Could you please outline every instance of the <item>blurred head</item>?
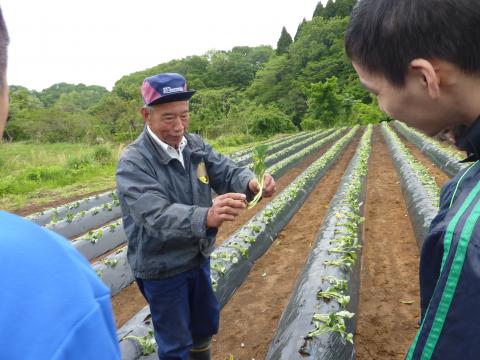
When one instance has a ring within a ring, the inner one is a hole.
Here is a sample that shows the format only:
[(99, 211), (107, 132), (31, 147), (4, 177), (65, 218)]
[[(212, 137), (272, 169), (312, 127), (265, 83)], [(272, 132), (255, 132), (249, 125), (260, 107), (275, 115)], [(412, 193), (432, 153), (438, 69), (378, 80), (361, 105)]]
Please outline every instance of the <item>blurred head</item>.
[(471, 92), (480, 85), (480, 2), (476, 0), (360, 0), (352, 12), (345, 39), (346, 52), (351, 59), (364, 87), (378, 97), (379, 107), (390, 116), (420, 129), (430, 135), (436, 134), (446, 128), (472, 123), (480, 114), (479, 90)]
[(145, 106), (141, 109), (142, 118), (143, 116), (145, 122), (160, 140), (177, 149), (186, 131), (187, 131), (189, 123), (189, 101), (176, 101), (147, 106)]
[(6, 27), (1, 9), (0, 10), (0, 143), (3, 136), (3, 132), (5, 127), (8, 114), (8, 87), (6, 78), (7, 62), (7, 49), (9, 41), (8, 33)]

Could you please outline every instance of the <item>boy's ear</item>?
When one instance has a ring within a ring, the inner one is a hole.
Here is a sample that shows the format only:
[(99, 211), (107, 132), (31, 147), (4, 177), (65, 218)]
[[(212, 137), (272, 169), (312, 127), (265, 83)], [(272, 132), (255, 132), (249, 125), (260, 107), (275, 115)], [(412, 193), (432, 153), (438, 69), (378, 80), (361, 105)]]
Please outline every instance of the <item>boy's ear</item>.
[(440, 96), (440, 79), (439, 75), (434, 66), (430, 61), (423, 59), (413, 59), (410, 64), (410, 69), (414, 71), (419, 80), (426, 89), (427, 89), (429, 94), (432, 99), (438, 99)]

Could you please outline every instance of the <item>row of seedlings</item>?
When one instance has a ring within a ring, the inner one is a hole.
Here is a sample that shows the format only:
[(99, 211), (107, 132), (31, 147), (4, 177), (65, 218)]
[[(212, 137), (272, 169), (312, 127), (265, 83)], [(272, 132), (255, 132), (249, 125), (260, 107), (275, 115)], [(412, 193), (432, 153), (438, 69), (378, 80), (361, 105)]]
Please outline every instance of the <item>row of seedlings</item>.
[[(288, 137), (288, 138), (282, 141), (275, 144), (265, 144), (268, 148), (266, 155), (271, 155), (284, 149), (307, 138), (311, 137), (322, 131), (317, 131), (315, 132), (309, 132), (301, 133), (297, 135), (292, 137)], [(253, 150), (238, 158), (232, 158), (236, 163), (237, 165), (242, 166), (252, 163)]]
[(121, 219), (112, 222), (96, 230), (91, 230), (86, 234), (72, 241), (72, 245), (88, 260), (94, 259), (110, 251), (123, 244), (127, 241), (125, 232), (123, 226), (123, 222)]
[(382, 123), (381, 128), (391, 155), (394, 165), (399, 176), (402, 191), (419, 248), (421, 248), (428, 231), (431, 222), (438, 212), (439, 200), (440, 191), (435, 180), (429, 172), (427, 168), (417, 160), (390, 126), (386, 123)]
[[(295, 137), (300, 136), (304, 134), (304, 132), (300, 132), (302, 133), (297, 133), (280, 137), (276, 139), (267, 141), (260, 143), (269, 146), (275, 146), (278, 144)], [(233, 160), (235, 160), (250, 153), (253, 153), (254, 147), (251, 146), (244, 149), (235, 152), (229, 155), (229, 157)]]
[(355, 315), (358, 305), (359, 294), (361, 246), (364, 238), (363, 225), (364, 206), (366, 190), (366, 183), (371, 145), (372, 126), (369, 125), (362, 137), (355, 154), (342, 178), (336, 194), (332, 201), (325, 219), (289, 302), (282, 315), (277, 331), (266, 356), (267, 360), (286, 359), (292, 360), (308, 358), (315, 359), (353, 359), (355, 353), (353, 344), (356, 321)]
[(277, 178), (282, 176), (286, 172), (301, 161), (303, 159), (316, 152), (329, 143), (339, 138), (343, 134), (345, 133), (345, 128), (341, 128), (332, 132), (327, 136), (322, 138), (314, 143), (296, 152), (292, 155), (286, 158), (280, 160), (270, 166), (267, 170), (268, 173)]
[(439, 142), (431, 138), (399, 121), (394, 121), (393, 126), (408, 140), (416, 146), (440, 168), (451, 177), (455, 176), (459, 172), (467, 167), (469, 165), (459, 162), (465, 158), (465, 154), (448, 146), (444, 146)]
[(85, 211), (82, 211), (74, 215), (70, 215), (65, 218), (58, 221), (54, 220), (44, 226), (45, 227), (62, 235), (65, 237), (70, 238), (76, 237), (100, 226), (119, 218), (122, 214), (119, 200), (115, 192), (115, 195), (113, 201), (105, 203), (103, 205), (95, 207)]
[(25, 218), (42, 226), (52, 222), (57, 222), (63, 219), (71, 218), (76, 214), (104, 204), (112, 201), (116, 199), (116, 191), (109, 191), (104, 193), (92, 196), (72, 202), (53, 208), (48, 209), (37, 213), (31, 214)]
[[(110, 289), (112, 295), (115, 295), (135, 280), (134, 279), (127, 261), (127, 247), (125, 247), (109, 255), (102, 261), (92, 264), (95, 270)], [(320, 140), (297, 153), (281, 161), (281, 166), (270, 167), (266, 171), (275, 177), (279, 177), (307, 156), (313, 153), (330, 142), (339, 138), (345, 129), (339, 129), (332, 134)], [(83, 249), (89, 249), (94, 257), (101, 256), (99, 252), (108, 246), (102, 246), (103, 238), (95, 237), (95, 243), (88, 241), (89, 237), (85, 237), (83, 241)], [(101, 229), (102, 235), (108, 237), (107, 243), (110, 244), (110, 249), (113, 249), (112, 245), (118, 242), (112, 241), (109, 233)], [(116, 231), (120, 232), (121, 228)]]
[[(322, 139), (326, 136), (336, 131), (336, 129), (329, 129), (331, 130), (316, 132), (311, 134), (305, 139), (298, 142), (282, 150), (276, 152), (270, 155), (265, 158), (265, 166), (271, 166), (279, 161), (297, 153), (303, 149), (317, 142)], [(251, 165), (252, 161), (250, 161), (249, 166), (253, 166)]]
[[(268, 249), (276, 238), (278, 234), (290, 220), (302, 205), (310, 193), (335, 162), (355, 136), (359, 127), (354, 127), (343, 137), (335, 143), (332, 147), (301, 174), (281, 193), (247, 223), (231, 236), (211, 254), (211, 270), (212, 284), (221, 307), (225, 305), (234, 293), (241, 285), (248, 275), (255, 261), (259, 259)], [(118, 332), (123, 359), (136, 359), (155, 351), (155, 344), (151, 327), (148, 305), (121, 328)]]

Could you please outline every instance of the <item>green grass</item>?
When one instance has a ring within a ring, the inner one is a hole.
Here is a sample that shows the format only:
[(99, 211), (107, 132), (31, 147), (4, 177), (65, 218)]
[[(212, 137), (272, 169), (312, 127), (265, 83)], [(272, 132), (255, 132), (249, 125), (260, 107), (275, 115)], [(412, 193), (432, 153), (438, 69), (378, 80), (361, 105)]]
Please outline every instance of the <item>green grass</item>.
[(114, 174), (117, 160), (122, 147), (118, 145), (107, 144), (103, 145), (69, 144), (62, 143), (50, 144), (5, 143), (0, 145), (0, 209), (15, 210), (28, 206), (40, 205), (61, 199), (66, 199), (79, 195), (114, 187)]

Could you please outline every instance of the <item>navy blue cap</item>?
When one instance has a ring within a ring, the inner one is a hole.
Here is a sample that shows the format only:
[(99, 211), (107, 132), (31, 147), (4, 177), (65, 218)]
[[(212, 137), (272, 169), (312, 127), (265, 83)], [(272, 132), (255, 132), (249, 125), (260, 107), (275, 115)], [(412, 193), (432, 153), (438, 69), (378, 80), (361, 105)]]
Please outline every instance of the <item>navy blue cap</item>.
[(195, 94), (195, 90), (187, 91), (187, 83), (185, 79), (182, 75), (175, 73), (163, 73), (146, 78), (143, 83), (141, 88), (141, 92), (144, 104), (149, 106), (164, 103), (188, 100)]

